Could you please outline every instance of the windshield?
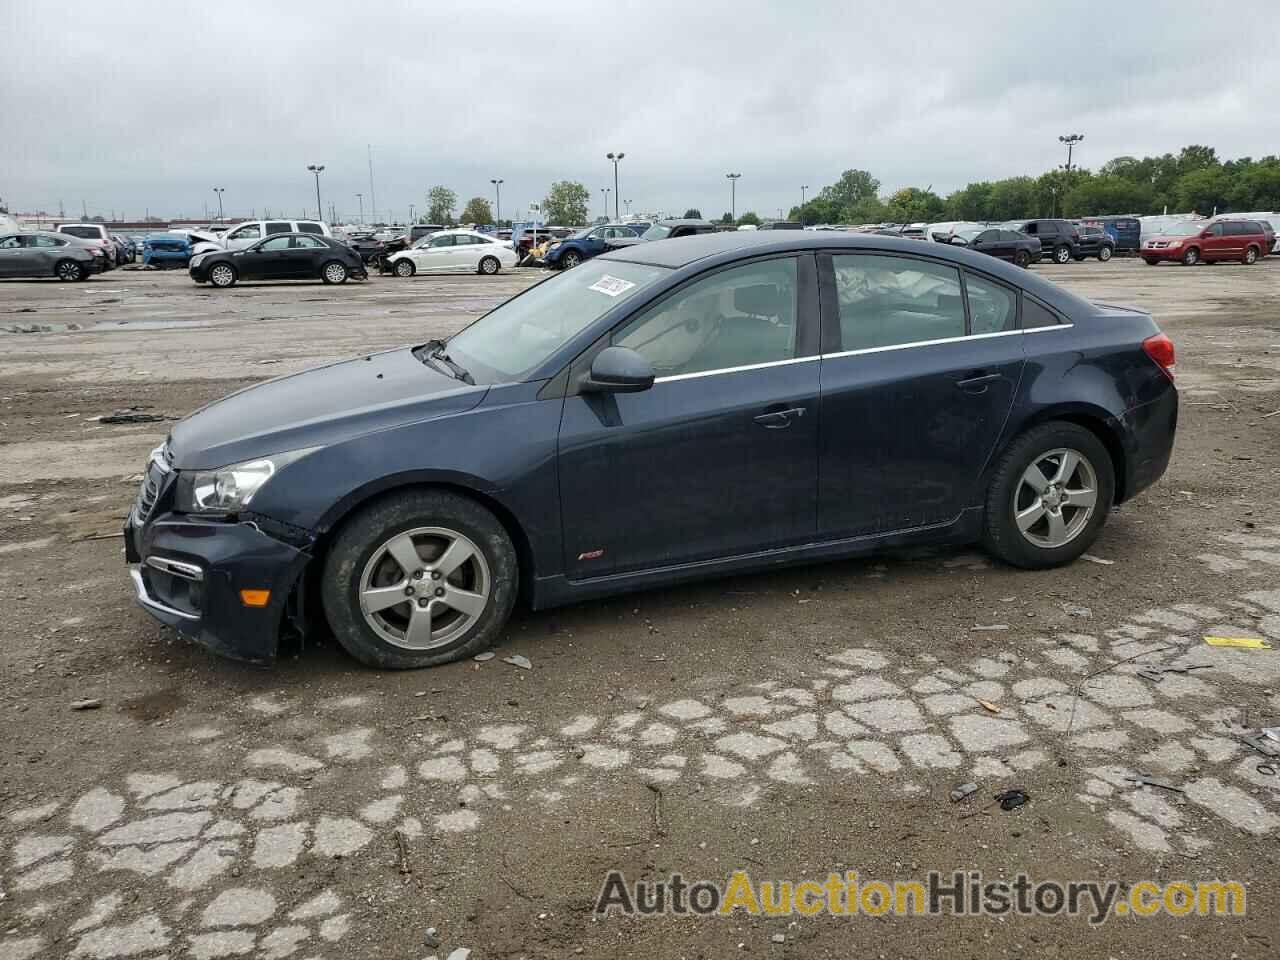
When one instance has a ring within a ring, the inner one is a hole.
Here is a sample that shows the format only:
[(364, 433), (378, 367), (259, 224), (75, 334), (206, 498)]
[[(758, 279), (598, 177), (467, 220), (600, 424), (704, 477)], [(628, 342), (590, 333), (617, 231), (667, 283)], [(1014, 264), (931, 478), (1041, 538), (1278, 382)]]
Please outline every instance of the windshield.
[(655, 224), (643, 233), (642, 238), (647, 241), (658, 240), (666, 238), (671, 232), (671, 228), (661, 224)]
[(1199, 223), (1184, 223), (1170, 226), (1161, 231), (1164, 235), (1177, 236), (1194, 236), (1201, 232), (1203, 228), (1203, 224)]
[(958, 231), (953, 235), (966, 241), (970, 241), (986, 231), (987, 228), (971, 228)]
[(569, 340), (613, 308), (637, 294), (671, 271), (660, 267), (594, 259), (570, 271), (549, 278), (497, 307), (446, 342), (449, 358), (468, 370), (477, 383), (521, 382)]
[(592, 226), (583, 229), (571, 235), (571, 239), (583, 239), (589, 236), (589, 234), (596, 228)]

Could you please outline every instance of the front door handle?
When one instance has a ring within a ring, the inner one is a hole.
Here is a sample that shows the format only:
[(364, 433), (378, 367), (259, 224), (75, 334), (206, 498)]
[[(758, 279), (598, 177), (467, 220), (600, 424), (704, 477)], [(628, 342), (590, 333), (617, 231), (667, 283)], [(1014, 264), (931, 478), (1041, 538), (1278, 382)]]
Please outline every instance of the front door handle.
[(803, 416), (805, 412), (805, 407), (794, 407), (790, 408), (771, 410), (754, 417), (754, 421), (768, 429), (780, 429), (789, 427), (794, 419)]
[(979, 395), (985, 393), (989, 385), (1004, 378), (1001, 374), (995, 373), (981, 374), (956, 381), (955, 385), (964, 392), (975, 395)]

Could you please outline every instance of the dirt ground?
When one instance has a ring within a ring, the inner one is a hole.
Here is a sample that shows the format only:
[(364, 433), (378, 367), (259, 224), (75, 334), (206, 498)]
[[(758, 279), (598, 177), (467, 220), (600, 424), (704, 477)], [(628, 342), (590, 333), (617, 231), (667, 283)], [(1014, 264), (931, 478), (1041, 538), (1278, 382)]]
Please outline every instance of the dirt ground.
[[(1086, 561), (1034, 574), (1000, 567), (975, 550), (912, 552), (705, 583), (515, 617), (495, 659), (397, 675), (363, 670), (331, 642), (265, 669), (220, 660), (160, 627), (134, 605), (118, 533), (146, 456), (177, 417), (245, 384), (354, 354), (443, 335), (540, 276), (536, 271), (345, 285), (246, 285), (217, 293), (176, 274), (116, 271), (83, 283), (0, 281), (0, 923), (0, 957), (446, 957), (464, 947), (477, 959), (531, 957), (1275, 957), (1280, 951), (1280, 782), (1238, 738), (1248, 729), (1280, 723), (1280, 374), (1280, 262), (1183, 268), (1114, 260), (1035, 269), (1089, 298), (1150, 309), (1177, 344), (1182, 410), (1174, 461), (1162, 482), (1116, 512)], [(670, 875), (723, 882), (738, 868), (761, 880), (809, 880), (852, 869), (864, 880), (921, 879), (926, 871), (980, 870), (986, 879), (1238, 880), (1249, 885), (1245, 918), (1114, 917), (1098, 927), (1081, 918), (593, 917), (593, 903), (610, 868), (636, 879)], [(1204, 634), (1269, 638), (1277, 650), (1238, 650), (1205, 646)], [(166, 417), (160, 422), (104, 426), (94, 418), (123, 410)], [(990, 797), (1011, 786), (1029, 792), (1030, 803), (1005, 813)], [(1147, 680), (1138, 668), (1189, 664), (1207, 668)], [(1124, 779), (1141, 771), (1179, 789), (1143, 787)], [(958, 804), (947, 793), (967, 780), (981, 789)], [(503, 662), (514, 653), (529, 658), (531, 671)]]

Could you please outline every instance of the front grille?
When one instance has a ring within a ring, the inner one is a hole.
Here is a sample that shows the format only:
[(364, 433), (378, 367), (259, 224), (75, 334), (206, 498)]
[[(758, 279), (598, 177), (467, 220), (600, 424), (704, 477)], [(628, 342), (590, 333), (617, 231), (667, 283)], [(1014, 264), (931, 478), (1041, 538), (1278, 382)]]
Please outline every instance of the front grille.
[(171, 456), (166, 444), (153, 450), (147, 465), (139, 491), (132, 510), (132, 520), (135, 526), (141, 526), (148, 520), (167, 484), (172, 470), (171, 463)]

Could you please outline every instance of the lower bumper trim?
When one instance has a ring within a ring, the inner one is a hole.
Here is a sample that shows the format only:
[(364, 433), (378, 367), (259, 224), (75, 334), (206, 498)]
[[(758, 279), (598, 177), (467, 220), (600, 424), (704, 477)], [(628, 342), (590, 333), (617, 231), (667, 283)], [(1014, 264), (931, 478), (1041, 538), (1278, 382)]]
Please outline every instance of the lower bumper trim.
[(137, 602), (144, 607), (166, 616), (178, 617), (185, 620), (196, 621), (200, 619), (199, 615), (186, 612), (157, 601), (148, 595), (139, 565), (134, 564), (129, 566), (129, 572), (135, 588)]

